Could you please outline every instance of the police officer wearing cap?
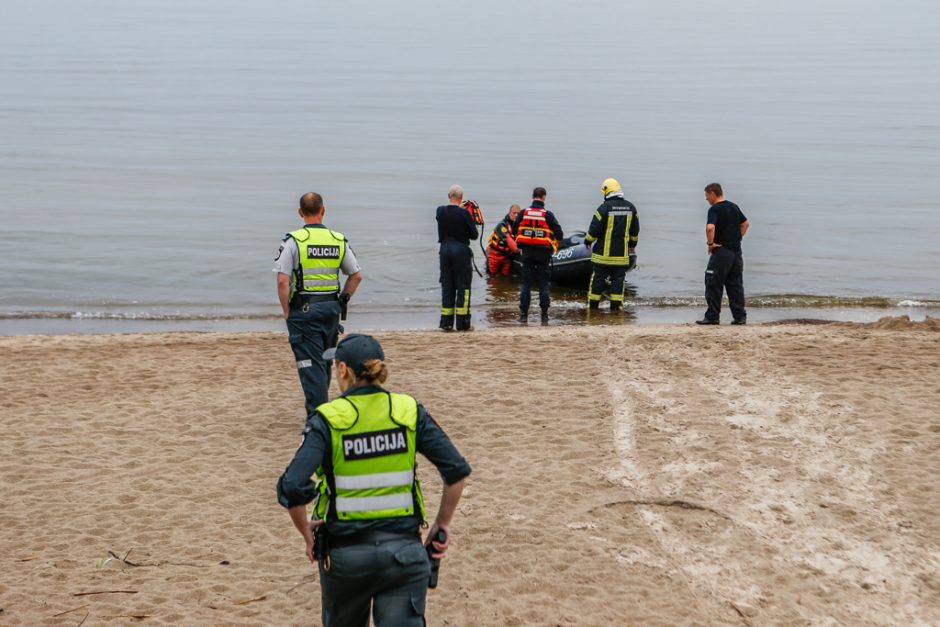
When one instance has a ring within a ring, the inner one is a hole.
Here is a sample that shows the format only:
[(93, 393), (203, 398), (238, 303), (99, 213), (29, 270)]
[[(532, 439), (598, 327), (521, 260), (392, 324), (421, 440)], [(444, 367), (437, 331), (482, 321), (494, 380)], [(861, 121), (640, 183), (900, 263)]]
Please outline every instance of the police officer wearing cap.
[(588, 295), (589, 309), (598, 309), (604, 293), (609, 290), (610, 310), (615, 311), (622, 309), (623, 303), (624, 281), (627, 270), (635, 263), (636, 256), (635, 252), (640, 228), (636, 207), (625, 199), (621, 186), (615, 178), (608, 178), (603, 181), (601, 189), (604, 196), (604, 201), (595, 212), (585, 237), (585, 245), (591, 249), (592, 272)]
[[(324, 359), (336, 359), (340, 397), (319, 407), (306, 425), (303, 441), (277, 485), (278, 501), (288, 510), (293, 523), (305, 540), (307, 558), (318, 563), (321, 588), (322, 620), (325, 626), (368, 626), (370, 609), (375, 626), (423, 626), (425, 603), (431, 568), (428, 554), (438, 560), (449, 547), (449, 527), (471, 468), (438, 424), (412, 396), (388, 392), (381, 385), (388, 376), (382, 348), (371, 335), (351, 334), (322, 355)], [(428, 533), (429, 550), (422, 542), (419, 529), (426, 525), (424, 500), (415, 472), (418, 451), (439, 469), (444, 485), (437, 516)], [(308, 519), (306, 504), (314, 500), (313, 519)], [(443, 540), (431, 540), (441, 530), (445, 531)], [(316, 472), (317, 484), (309, 478)]]
[[(322, 358), (323, 351), (335, 345), (338, 335), (341, 312), (362, 281), (361, 271), (353, 251), (342, 233), (330, 230), (323, 223), (325, 208), (321, 194), (310, 192), (301, 197), (298, 212), (305, 226), (287, 234), (282, 241), (275, 262), (274, 270), (277, 274), (277, 293), (287, 325), (290, 344), (296, 360), (308, 418), (318, 406), (327, 401), (331, 373), (330, 362)], [(340, 270), (348, 276), (341, 290), (339, 276)]]

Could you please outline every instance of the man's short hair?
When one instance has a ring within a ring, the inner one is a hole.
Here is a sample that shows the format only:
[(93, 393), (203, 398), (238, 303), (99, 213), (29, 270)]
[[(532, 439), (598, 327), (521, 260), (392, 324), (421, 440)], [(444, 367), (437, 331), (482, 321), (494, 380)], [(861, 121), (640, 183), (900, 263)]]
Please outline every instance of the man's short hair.
[(718, 196), (723, 196), (723, 192), (721, 184), (716, 182), (714, 182), (705, 186), (704, 191), (707, 193), (712, 193)]
[(459, 185), (454, 184), (456, 185), (452, 185), (448, 191), (448, 199), (462, 200), (464, 192), (463, 188)]
[(535, 187), (532, 194), (532, 199), (544, 199), (547, 195), (547, 190), (543, 187)]
[(317, 216), (323, 211), (323, 199), (320, 194), (313, 192), (309, 192), (300, 197), (300, 210), (304, 216)]

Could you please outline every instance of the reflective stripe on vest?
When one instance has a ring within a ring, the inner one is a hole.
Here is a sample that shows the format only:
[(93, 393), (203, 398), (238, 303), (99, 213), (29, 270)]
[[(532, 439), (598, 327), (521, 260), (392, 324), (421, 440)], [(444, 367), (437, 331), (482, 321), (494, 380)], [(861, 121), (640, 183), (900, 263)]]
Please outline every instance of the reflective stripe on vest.
[(329, 467), (323, 465), (317, 472), (321, 497), (317, 502), (317, 515), (327, 520), (371, 520), (409, 516), (425, 517), (423, 498), (415, 472), (417, 403), (411, 396), (382, 391), (369, 394), (343, 396), (316, 408), (330, 426), (332, 453)]
[(557, 249), (557, 242), (553, 233), (547, 222), (546, 217), (547, 210), (530, 207), (524, 210), (516, 238), (517, 245), (524, 246), (531, 246)]
[(296, 269), (292, 278), (291, 297), (298, 291), (305, 294), (331, 294), (340, 292), (339, 269), (345, 256), (346, 244), (343, 234), (324, 228), (303, 228), (289, 233), (297, 244), (300, 264), (300, 270)]
[[(340, 512), (360, 514), (365, 512), (407, 509), (413, 505), (413, 497), (410, 493), (400, 493), (383, 496), (349, 498), (337, 496), (336, 501), (337, 510)], [(360, 519), (357, 515), (355, 519)], [(349, 519), (353, 519), (351, 515)]]

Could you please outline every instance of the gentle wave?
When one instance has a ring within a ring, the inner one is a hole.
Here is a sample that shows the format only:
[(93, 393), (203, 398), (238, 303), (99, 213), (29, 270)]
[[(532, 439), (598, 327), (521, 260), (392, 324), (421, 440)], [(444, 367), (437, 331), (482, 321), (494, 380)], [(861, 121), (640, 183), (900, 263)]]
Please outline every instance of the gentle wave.
[[(811, 309), (836, 308), (917, 308), (940, 307), (940, 300), (916, 299), (904, 299), (874, 296), (857, 297), (818, 295), (773, 294), (748, 296), (746, 302), (748, 308), (807, 308)], [(702, 305), (705, 301), (703, 297), (655, 297), (653, 298), (626, 298), (624, 302), (636, 306), (667, 307), (685, 307)]]
[(27, 311), (23, 312), (0, 312), (0, 320), (52, 319), (73, 320), (104, 320), (175, 321), (250, 320), (272, 320), (281, 317), (276, 314), (244, 313), (207, 313), (203, 314), (183, 313), (137, 312), (113, 312), (105, 311), (87, 312), (83, 311), (73, 312), (51, 311)]
[[(224, 320), (275, 320), (281, 317), (276, 313), (246, 312), (205, 312), (119, 311), (39, 311), (24, 311), (0, 312), (0, 320), (58, 319), (63, 320), (126, 320), (149, 321), (201, 321)], [(874, 309), (915, 308), (919, 309), (940, 308), (940, 300), (926, 299), (908, 299), (881, 297), (862, 297), (779, 294), (751, 296), (747, 298), (747, 307), (753, 308), (823, 309), (832, 308), (861, 308)], [(678, 308), (699, 307), (705, 303), (702, 297), (667, 297), (625, 298), (625, 305), (630, 307), (659, 308)], [(400, 303), (395, 306), (381, 306), (373, 304), (360, 304), (356, 309), (363, 313), (381, 313), (393, 310), (401, 314), (417, 313), (436, 306), (432, 304)], [(563, 307), (581, 305), (580, 299), (555, 299), (555, 304)], [(498, 307), (515, 303), (501, 302), (473, 303), (476, 308)]]

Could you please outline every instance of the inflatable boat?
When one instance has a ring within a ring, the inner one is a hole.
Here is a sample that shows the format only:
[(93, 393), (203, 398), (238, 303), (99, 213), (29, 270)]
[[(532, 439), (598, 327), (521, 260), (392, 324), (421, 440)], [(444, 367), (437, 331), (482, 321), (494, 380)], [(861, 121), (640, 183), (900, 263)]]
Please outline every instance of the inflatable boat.
[[(561, 241), (558, 249), (552, 256), (552, 284), (584, 290), (586, 291), (592, 274), (591, 258), (592, 250), (584, 245), (586, 232), (577, 231)], [(517, 254), (513, 261), (514, 274), (518, 275), (521, 270), (521, 257)], [(630, 264), (627, 268), (628, 272), (635, 267), (636, 259), (635, 255), (631, 255)]]

